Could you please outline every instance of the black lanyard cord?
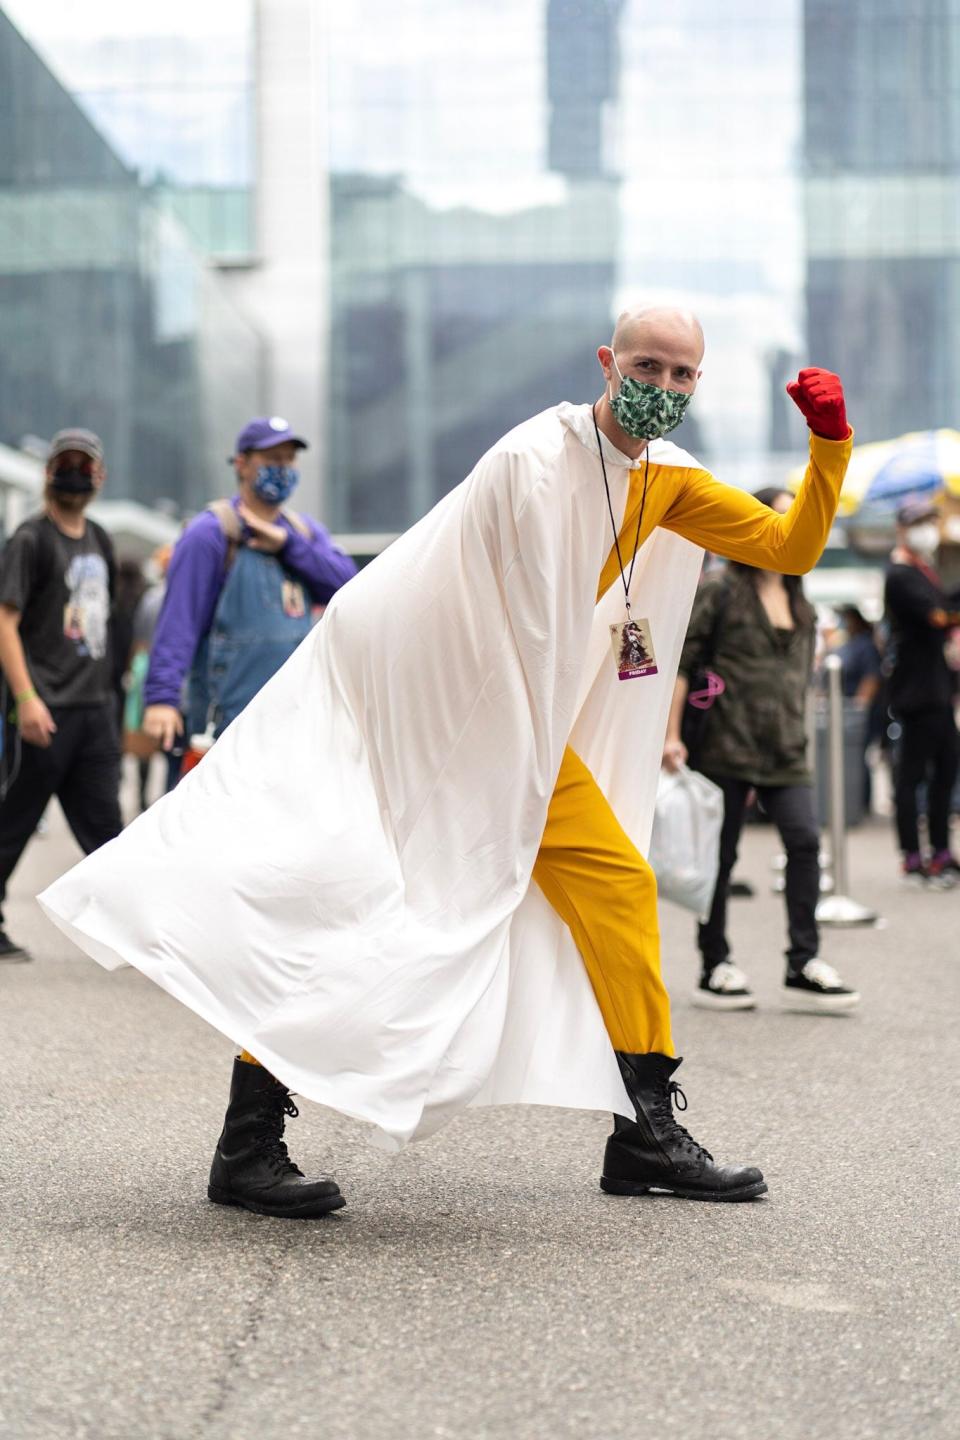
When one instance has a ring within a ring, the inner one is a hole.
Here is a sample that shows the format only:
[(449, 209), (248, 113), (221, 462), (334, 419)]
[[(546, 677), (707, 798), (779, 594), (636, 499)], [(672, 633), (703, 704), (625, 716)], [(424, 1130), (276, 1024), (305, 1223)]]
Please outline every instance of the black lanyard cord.
[(638, 551), (647, 494), (649, 463), (649, 442), (644, 453), (644, 479), (636, 533), (629, 573), (625, 576), (617, 528), (613, 512), (612, 503), (605, 465), (600, 434), (595, 412), (596, 404), (592, 408), (592, 415), (598, 446), (608, 507), (614, 538), (614, 543), (621, 575), (621, 580), (624, 587), (627, 616), (630, 618), (630, 588)]

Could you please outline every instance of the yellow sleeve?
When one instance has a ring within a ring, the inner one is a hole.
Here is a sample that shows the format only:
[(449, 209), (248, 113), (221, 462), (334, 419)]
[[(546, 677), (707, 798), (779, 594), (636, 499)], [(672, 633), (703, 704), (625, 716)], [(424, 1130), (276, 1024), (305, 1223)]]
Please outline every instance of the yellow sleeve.
[(804, 574), (816, 564), (824, 548), (835, 513), (853, 442), (853, 433), (844, 441), (829, 441), (810, 433), (810, 457), (804, 478), (789, 511), (783, 516), (770, 509), (747, 493), (717, 481), (707, 470), (690, 471), (688, 481), (659, 523), (709, 551), (729, 559), (786, 574)]

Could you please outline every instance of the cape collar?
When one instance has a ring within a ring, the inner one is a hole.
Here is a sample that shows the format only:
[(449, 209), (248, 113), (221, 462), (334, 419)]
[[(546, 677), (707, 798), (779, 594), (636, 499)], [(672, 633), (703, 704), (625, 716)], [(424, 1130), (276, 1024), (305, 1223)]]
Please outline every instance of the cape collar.
[[(555, 413), (562, 424), (575, 434), (578, 439), (592, 456), (597, 456), (597, 443), (591, 404), (576, 405), (569, 402), (563, 402), (555, 407)], [(674, 465), (684, 468), (701, 468), (697, 460), (667, 438), (651, 440), (647, 452), (651, 465)], [(643, 456), (635, 459), (618, 450), (600, 430), (604, 459), (608, 467), (618, 467), (630, 470), (637, 470), (643, 466)]]
[[(575, 405), (569, 402), (564, 402), (557, 406), (557, 415), (562, 424), (572, 431), (586, 448), (595, 456), (598, 451), (591, 404)], [(632, 469), (638, 468), (642, 463), (642, 459), (634, 459), (621, 453), (600, 430), (600, 436), (605, 462), (609, 465)]]

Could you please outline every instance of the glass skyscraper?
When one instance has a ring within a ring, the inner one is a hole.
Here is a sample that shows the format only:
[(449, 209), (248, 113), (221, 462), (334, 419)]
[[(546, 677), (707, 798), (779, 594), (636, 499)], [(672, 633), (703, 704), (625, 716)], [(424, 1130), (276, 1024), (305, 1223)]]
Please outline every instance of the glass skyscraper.
[(804, 170), (806, 201), (806, 322), (811, 351), (846, 377), (859, 440), (880, 439), (906, 431), (960, 424), (960, 2), (950, 0), (805, 0)]
[[(607, 120), (616, 100), (619, 0), (552, 1), (548, 6), (442, 6), (419, 1), (393, 19), (409, 40), (398, 68), (375, 46), (357, 45), (359, 18), (340, 6), (329, 20), (332, 356), (330, 475), (335, 519), (344, 529), (400, 529), (463, 477), (498, 434), (567, 394), (587, 393), (593, 379), (592, 346), (608, 332), (616, 280), (619, 180), (608, 164)], [(586, 54), (574, 55), (568, 11), (586, 12)], [(575, 63), (587, 67), (588, 81), (573, 98), (566, 76)], [(417, 51), (430, 34), (442, 38), (443, 63)]]
[(686, 303), (701, 311), (709, 339), (703, 386), (677, 439), (736, 481), (759, 483), (784, 470), (782, 454), (802, 444), (802, 432), (780, 392), (790, 366), (802, 359), (802, 194), (797, 169), (801, 128), (801, 13), (791, 0), (771, 12), (739, 0), (720, 11), (706, 0), (684, 0), (655, 18), (641, 0), (466, 0), (457, 4), (412, 0), (401, 9), (373, 0), (367, 6), (331, 8), (326, 33), (330, 134), (332, 340), (329, 495), (340, 526), (382, 529), (406, 525), (468, 472), (484, 449), (513, 424), (560, 399), (592, 400), (601, 384), (595, 349), (609, 339), (618, 310), (641, 301)]
[(210, 489), (209, 454), (214, 444), (222, 454), (234, 432), (238, 397), (247, 415), (257, 410), (262, 352), (257, 332), (230, 302), (184, 224), (112, 145), (5, 15), (0, 10), (0, 441), (16, 446), (26, 435), (44, 438), (68, 423), (95, 429), (105, 440), (111, 494), (186, 511), (203, 503)]

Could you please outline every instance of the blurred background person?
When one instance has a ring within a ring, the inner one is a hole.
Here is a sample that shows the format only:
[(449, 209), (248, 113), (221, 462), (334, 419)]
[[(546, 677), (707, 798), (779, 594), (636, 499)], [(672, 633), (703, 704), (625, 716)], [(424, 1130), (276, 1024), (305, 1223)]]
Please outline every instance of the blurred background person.
[(841, 663), (841, 686), (844, 697), (852, 702), (862, 714), (861, 752), (864, 811), (869, 814), (872, 808), (872, 776), (867, 754), (872, 745), (882, 746), (885, 723), (885, 703), (881, 656), (874, 637), (874, 628), (855, 604), (841, 606), (839, 617), (845, 638), (836, 651)]
[[(723, 790), (724, 808), (719, 871), (709, 917), (696, 932), (703, 968), (693, 1004), (707, 1008), (732, 1011), (753, 1008), (756, 1002), (745, 972), (731, 961), (727, 927), (728, 884), (736, 859), (748, 798), (752, 790), (780, 835), (786, 853), (785, 896), (789, 940), (782, 997), (790, 1008), (827, 1012), (851, 1010), (859, 1003), (859, 994), (845, 986), (835, 969), (820, 959), (816, 908), (819, 895), (819, 834), (813, 807), (812, 777), (808, 766), (805, 706), (816, 641), (816, 614), (805, 597), (801, 579), (732, 562), (724, 575), (707, 577), (697, 593), (673, 696), (663, 757), (664, 766), (674, 770), (689, 757), (680, 732), (691, 676), (703, 665), (706, 652), (725, 687), (707, 712), (696, 766)], [(782, 514), (789, 510), (793, 497), (775, 487), (756, 491), (756, 498)]]
[[(890, 709), (900, 727), (895, 773), (895, 812), (903, 881), (920, 888), (950, 888), (956, 883), (960, 869), (951, 851), (949, 834), (950, 804), (958, 767), (958, 733), (955, 719), (956, 675), (947, 662), (945, 645), (952, 628), (960, 625), (960, 591), (946, 592), (934, 565), (940, 542), (940, 517), (936, 504), (930, 499), (912, 498), (897, 510), (897, 539), (885, 580), (885, 610), (889, 631)], [(923, 850), (919, 833), (917, 790), (923, 784), (926, 790), (928, 853)]]
[[(138, 738), (135, 732), (129, 732), (127, 726), (134, 646), (133, 638), (135, 613), (147, 586), (142, 564), (136, 556), (119, 556), (117, 565), (111, 623), (111, 644), (113, 664), (113, 684), (117, 707), (118, 728), (121, 739), (121, 757), (137, 746)], [(123, 775), (123, 763), (121, 759), (120, 782), (122, 791)]]
[(166, 575), (173, 549), (172, 545), (166, 543), (156, 548), (144, 567), (144, 588), (133, 614), (129, 662), (125, 680), (123, 735), (124, 752), (135, 756), (137, 769), (139, 810), (146, 810), (148, 803), (148, 788), (152, 761), (157, 749), (156, 742), (143, 730), (144, 692), (151, 647), (166, 588)]
[[(50, 799), (56, 794), (77, 843), (87, 854), (118, 834), (121, 828), (119, 801), (120, 758), (118, 721), (111, 642), (111, 608), (116, 568), (112, 543), (104, 530), (84, 514), (105, 481), (103, 447), (97, 435), (82, 429), (69, 429), (54, 435), (46, 464), (43, 511), (20, 524), (0, 554), (0, 664), (14, 706), (10, 716), (4, 703), (4, 763), (0, 793), (0, 905), (8, 882)], [(0, 960), (27, 960), (27, 952), (6, 934), (0, 912)]]
[(118, 723), (122, 731), (127, 691), (128, 671), (133, 650), (134, 618), (138, 605), (147, 588), (147, 583), (140, 560), (133, 556), (120, 556), (117, 562), (111, 620), (112, 640), (113, 681), (118, 710)]
[(189, 524), (174, 549), (152, 647), (145, 689), (144, 731), (169, 752), (185, 726), (180, 706), (186, 681), (186, 738), (206, 732), (215, 739), (293, 652), (311, 628), (311, 606), (326, 604), (341, 585), (357, 572), (353, 561), (335, 546), (324, 526), (285, 507), (299, 479), (295, 458), (308, 445), (282, 418), (276, 416), (252, 419), (238, 435), (233, 460), (238, 488), (233, 499), (214, 502)]

